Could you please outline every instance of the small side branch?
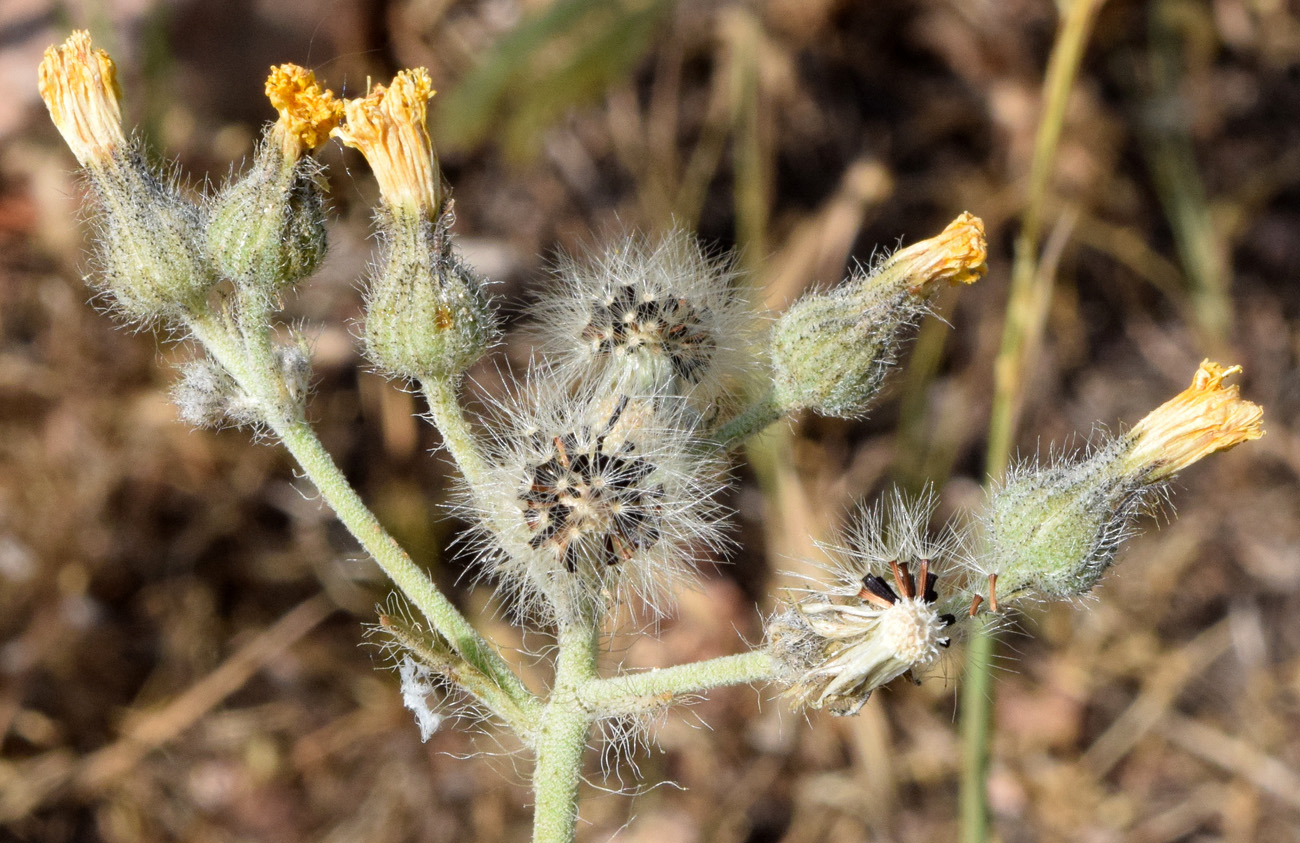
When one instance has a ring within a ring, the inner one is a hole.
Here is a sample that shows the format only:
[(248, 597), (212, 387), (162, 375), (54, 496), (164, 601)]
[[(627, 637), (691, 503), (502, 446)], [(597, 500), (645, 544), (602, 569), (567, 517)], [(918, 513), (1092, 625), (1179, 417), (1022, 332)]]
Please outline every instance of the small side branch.
[(639, 673), (594, 680), (582, 687), (583, 702), (591, 708), (609, 714), (642, 710), (646, 700), (660, 698), (666, 703), (681, 696), (698, 693), (712, 688), (768, 681), (775, 677), (778, 666), (766, 650), (759, 649), (744, 653)]

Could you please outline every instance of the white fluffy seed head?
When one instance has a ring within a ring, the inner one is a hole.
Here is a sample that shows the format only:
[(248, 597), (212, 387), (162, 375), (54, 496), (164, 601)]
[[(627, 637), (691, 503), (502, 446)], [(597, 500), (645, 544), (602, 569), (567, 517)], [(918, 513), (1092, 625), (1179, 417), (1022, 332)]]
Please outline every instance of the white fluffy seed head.
[(713, 452), (700, 445), (693, 430), (695, 416), (678, 398), (636, 397), (588, 389), (572, 396), (548, 373), (534, 379), (521, 395), (499, 407), (496, 438), (489, 450), (490, 478), (465, 491), (466, 505), (479, 527), (477, 541), (486, 571), (497, 579), (517, 613), (542, 620), (591, 622), (602, 617), (617, 603), (639, 598), (654, 616), (670, 610), (675, 589), (692, 580), (697, 562), (721, 548), (724, 510), (714, 499), (722, 484), (724, 469)]
[(758, 318), (736, 282), (736, 271), (728, 259), (709, 256), (689, 233), (674, 229), (656, 241), (637, 236), (624, 237), (587, 263), (565, 258), (555, 272), (555, 283), (542, 296), (535, 308), (537, 330), (546, 349), (566, 376), (588, 382), (611, 384), (616, 390), (638, 394), (655, 393), (687, 396), (697, 409), (720, 402), (755, 370)]

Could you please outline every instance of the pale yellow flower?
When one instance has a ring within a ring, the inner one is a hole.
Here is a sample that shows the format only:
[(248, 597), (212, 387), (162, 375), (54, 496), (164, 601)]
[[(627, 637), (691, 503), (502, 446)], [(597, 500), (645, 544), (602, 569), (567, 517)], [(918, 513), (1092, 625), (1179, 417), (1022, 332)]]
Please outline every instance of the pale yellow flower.
[(1223, 386), (1225, 378), (1241, 371), (1240, 365), (1227, 368), (1205, 359), (1193, 379), (1191, 386), (1143, 418), (1128, 434), (1133, 444), (1125, 461), (1133, 471), (1142, 473), (1147, 482), (1153, 482), (1174, 474), (1210, 454), (1262, 436), (1262, 407), (1240, 398), (1238, 385)]
[(59, 131), (82, 166), (103, 166), (126, 141), (122, 131), (119, 103), (121, 92), (117, 82), (115, 64), (105, 51), (92, 48), (89, 33), (83, 30), (73, 32), (62, 46), (47, 48), (39, 68), (39, 90)]
[(987, 248), (983, 220), (964, 211), (938, 235), (914, 244), (892, 255), (880, 272), (896, 273), (907, 285), (908, 291), (914, 295), (925, 295), (937, 282), (946, 281), (952, 285), (973, 283), (986, 272)]
[(265, 85), (266, 96), (279, 113), (279, 117), (273, 129), (273, 134), (280, 143), (287, 159), (296, 160), (303, 154), (322, 145), (338, 125), (343, 116), (343, 103), (337, 99), (331, 91), (322, 88), (311, 71), (293, 64), (283, 64), (272, 68)]
[(434, 93), (427, 71), (423, 68), (400, 71), (387, 87), (378, 85), (364, 97), (348, 100), (344, 103), (346, 122), (331, 132), (345, 144), (360, 150), (367, 160), (378, 181), (382, 197), (389, 206), (435, 216), (442, 210), (441, 177), (426, 125), (428, 100)]

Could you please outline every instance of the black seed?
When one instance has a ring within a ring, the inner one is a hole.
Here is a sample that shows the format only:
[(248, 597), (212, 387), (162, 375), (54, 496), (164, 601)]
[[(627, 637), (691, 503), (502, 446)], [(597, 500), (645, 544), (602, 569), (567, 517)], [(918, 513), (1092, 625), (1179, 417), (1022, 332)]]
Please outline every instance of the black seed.
[(890, 586), (881, 578), (873, 574), (868, 574), (863, 579), (863, 585), (866, 590), (892, 604), (898, 601), (898, 596)]

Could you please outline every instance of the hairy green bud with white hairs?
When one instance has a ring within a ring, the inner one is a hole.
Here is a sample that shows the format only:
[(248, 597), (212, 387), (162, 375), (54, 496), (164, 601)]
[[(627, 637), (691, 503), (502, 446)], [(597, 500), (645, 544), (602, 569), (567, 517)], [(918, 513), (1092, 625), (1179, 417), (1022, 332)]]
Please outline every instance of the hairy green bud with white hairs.
[(897, 252), (869, 274), (856, 274), (848, 283), (833, 290), (805, 296), (791, 306), (772, 328), (771, 348), (776, 404), (783, 411), (810, 409), (827, 416), (856, 417), (864, 413), (878, 391), (888, 368), (895, 361), (899, 332), (925, 312), (927, 299), (937, 282), (972, 283), (983, 274), (987, 251), (982, 220), (964, 212), (938, 236)]
[(92, 49), (88, 33), (78, 31), (60, 46), (47, 49), (39, 71), (40, 92), (58, 129), (86, 171), (91, 189), (98, 201), (98, 261), (102, 287), (109, 291), (125, 315), (146, 323), (164, 319), (178, 320), (186, 313), (202, 307), (215, 277), (202, 248), (202, 212), (151, 166), (135, 144), (127, 141), (122, 131), (116, 67), (105, 51)]
[(265, 307), (272, 305), (280, 290), (311, 274), (319, 265), (326, 251), (325, 219), (318, 163), (306, 153), (326, 140), (342, 114), (342, 104), (316, 82), (313, 72), (289, 63), (273, 68), (266, 83), (266, 93), (281, 115), (269, 128), (248, 174), (225, 187), (214, 201), (206, 234), (208, 250), (217, 269), (244, 294)]
[(1094, 587), (1111, 564), (1119, 544), (1130, 534), (1134, 517), (1160, 496), (1164, 480), (1205, 456), (1263, 436), (1261, 407), (1240, 398), (1237, 385), (1223, 386), (1223, 380), (1241, 368), (1224, 368), (1208, 360), (1202, 363), (1190, 387), (1146, 416), (1126, 434), (1111, 439), (1082, 460), (1061, 460), (1045, 468), (1027, 467), (1013, 470), (1002, 487), (993, 494), (983, 518), (982, 549), (976, 556), (975, 567), (990, 578), (988, 598), (994, 606), (1022, 600), (1061, 600), (1083, 595)]
[(453, 217), (426, 127), (427, 102), (433, 91), (426, 71), (421, 69), (399, 72), (389, 86), (376, 85), (367, 96), (345, 102), (346, 123), (332, 133), (364, 154), (379, 184), (384, 206), (377, 215), (379, 232), (384, 241), (383, 255), (368, 287), (365, 332), (367, 356), (386, 376), (424, 381), (455, 379), (478, 360), (496, 339), (495, 318), (480, 281), (456, 255), (451, 246), (449, 230)]

